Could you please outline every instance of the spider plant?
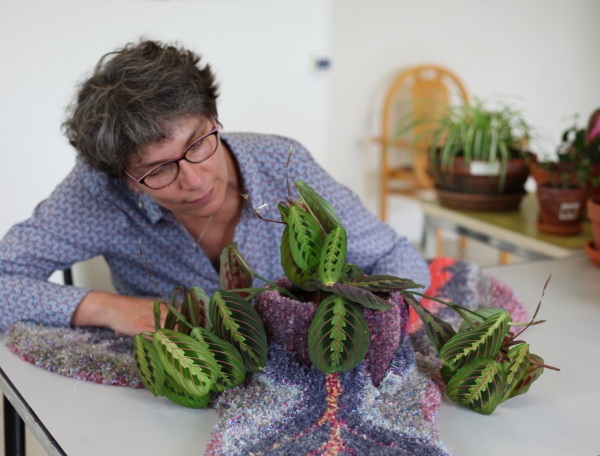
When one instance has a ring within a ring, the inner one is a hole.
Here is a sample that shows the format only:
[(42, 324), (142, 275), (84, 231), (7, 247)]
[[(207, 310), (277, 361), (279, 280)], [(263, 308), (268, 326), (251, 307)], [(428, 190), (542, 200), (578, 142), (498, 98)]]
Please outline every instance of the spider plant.
[[(487, 162), (492, 170), (500, 175), (500, 188), (504, 186), (508, 162), (511, 157), (526, 155), (528, 143), (531, 137), (532, 129), (520, 111), (503, 102), (497, 102), (494, 107), (489, 107), (490, 103), (477, 98), (471, 103), (458, 106), (450, 106), (437, 118), (434, 126), (427, 133), (431, 140), (430, 157), (432, 163), (439, 161), (441, 170), (452, 172), (454, 160), (458, 155), (468, 163), (476, 161)], [(434, 173), (438, 171), (434, 165)]]

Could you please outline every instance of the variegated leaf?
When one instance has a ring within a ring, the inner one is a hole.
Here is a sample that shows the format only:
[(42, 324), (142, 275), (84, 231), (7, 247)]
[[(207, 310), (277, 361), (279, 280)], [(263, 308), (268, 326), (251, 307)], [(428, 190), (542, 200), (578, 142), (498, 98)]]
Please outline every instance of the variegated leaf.
[(409, 279), (405, 279), (387, 275), (373, 275), (371, 276), (365, 276), (348, 284), (358, 287), (366, 289), (373, 292), (387, 292), (397, 290), (404, 290), (418, 288), (423, 288), (423, 285), (417, 284), (413, 281)]
[(342, 275), (342, 283), (350, 283), (362, 278), (365, 276), (364, 272), (356, 265), (352, 263), (346, 263), (343, 268)]
[(507, 353), (508, 361), (504, 363), (505, 370), (507, 375), (507, 383), (503, 397), (503, 401), (509, 398), (515, 388), (524, 377), (529, 367), (529, 345), (525, 343), (521, 343), (511, 348)]
[(300, 268), (296, 263), (291, 253), (289, 241), (289, 227), (287, 224), (283, 231), (282, 240), (280, 244), (281, 262), (285, 274), (295, 285), (300, 285), (317, 276), (316, 268), (311, 271), (306, 271)]
[(316, 286), (323, 291), (337, 294), (342, 296), (348, 300), (362, 305), (365, 307), (382, 311), (386, 311), (392, 308), (392, 304), (388, 301), (376, 295), (365, 289), (356, 287), (349, 285), (338, 283), (333, 284), (329, 286), (323, 284), (318, 281), (314, 281)]
[(410, 294), (404, 294), (403, 297), (407, 302), (415, 311), (421, 320), (426, 332), (428, 338), (436, 351), (439, 352), (441, 349), (456, 333), (449, 323), (437, 317), (424, 307)]
[(327, 285), (331, 285), (337, 282), (340, 278), (342, 273), (342, 269), (345, 263), (347, 238), (345, 229), (341, 226), (336, 226), (327, 236), (321, 254), (318, 271), (321, 282)]
[(447, 384), (450, 380), (456, 373), (457, 371), (443, 364), (439, 371), (443, 380), (444, 384)]
[(134, 357), (137, 370), (144, 386), (155, 396), (162, 396), (164, 392), (165, 373), (162, 364), (154, 347), (150, 341), (138, 333), (134, 338)]
[(294, 184), (307, 207), (327, 233), (331, 232), (336, 226), (341, 226), (342, 224), (337, 214), (331, 205), (322, 197), (318, 194), (308, 185), (299, 179)]
[(220, 369), (208, 347), (189, 336), (174, 330), (162, 329), (154, 333), (154, 346), (166, 373), (172, 377), (181, 387), (193, 396), (203, 396), (209, 392), (218, 377)]
[(470, 361), (483, 358), (494, 358), (498, 352), (505, 337), (508, 331), (509, 316), (504, 311), (493, 315), (484, 321), (474, 329), (461, 333), (455, 335), (442, 347), (439, 353), (441, 361), (454, 369), (458, 369), (465, 365)]
[(289, 229), (288, 240), (292, 256), (297, 265), (302, 269), (306, 271), (310, 271), (318, 266), (321, 252), (325, 237), (322, 228), (318, 225), (313, 216), (309, 214), (297, 206), (292, 206), (289, 211), (288, 216), (288, 225)]
[(458, 312), (463, 318), (460, 324), (458, 332), (464, 332), (472, 329), (465, 319), (464, 320), (465, 316), (472, 321), (480, 324), (486, 319), (495, 314), (501, 312), (505, 312), (510, 318), (510, 314), (507, 309), (495, 307), (482, 307), (472, 311), (468, 311), (464, 310)]
[(281, 217), (281, 221), (286, 224), (287, 224), (287, 219), (289, 211), (289, 206), (285, 205), (285, 204), (280, 202), (277, 206), (278, 209)]
[(352, 303), (346, 302), (341, 296), (331, 295), (320, 303), (309, 329), (308, 340), (309, 356), (316, 368), (325, 373), (345, 372), (357, 366), (364, 358), (369, 348), (370, 336), (368, 325), (359, 307)]
[(222, 290), (215, 292), (211, 301), (210, 312), (213, 325), (213, 331), (221, 338), (233, 344), (240, 352), (247, 370), (254, 373), (260, 371), (265, 367), (267, 356), (267, 343), (264, 328), (261, 320), (253, 306), (235, 293)]
[[(238, 250), (236, 242), (224, 247), (220, 256), (220, 265), (219, 284), (221, 289), (228, 290), (247, 288), (252, 288), (252, 272), (249, 268), (246, 262), (241, 259), (241, 255)], [(240, 292), (239, 294), (244, 297), (248, 296), (248, 292)]]
[(153, 310), (154, 316), (154, 330), (156, 331), (161, 328), (161, 312), (160, 305), (161, 307), (161, 302), (157, 301), (155, 301)]
[(222, 339), (204, 328), (198, 327), (192, 330), (191, 335), (192, 337), (207, 346), (214, 356), (216, 361), (220, 367), (220, 372), (219, 377), (213, 386), (213, 391), (221, 392), (228, 388), (231, 388), (243, 382), (246, 375), (246, 371), (243, 359), (238, 350), (230, 343)]
[(503, 365), (496, 361), (491, 359), (477, 359), (463, 366), (449, 381), (446, 389), (446, 393), (451, 400), (458, 403), (466, 406), (477, 412), (488, 415), (491, 414), (502, 400), (506, 383), (506, 375)]
[(209, 404), (211, 396), (210, 393), (200, 396), (191, 394), (180, 386), (173, 378), (167, 376), (166, 378), (164, 392), (165, 390), (165, 395), (168, 399), (177, 404), (185, 407), (197, 409), (203, 409)]
[(540, 365), (544, 363), (544, 361), (540, 356), (533, 354), (529, 354), (528, 358), (529, 360), (529, 366), (525, 374), (519, 383), (515, 387), (512, 391), (508, 398), (510, 398), (526, 393), (529, 389), (532, 383), (540, 377), (544, 370), (544, 368)]
[[(185, 293), (183, 287), (176, 287), (173, 292), (171, 300), (171, 306), (176, 309), (179, 309), (180, 307), (179, 295), (181, 294), (181, 302), (183, 302), (183, 297)], [(179, 320), (177, 316), (170, 309), (166, 317), (164, 328), (167, 329), (175, 329)]]

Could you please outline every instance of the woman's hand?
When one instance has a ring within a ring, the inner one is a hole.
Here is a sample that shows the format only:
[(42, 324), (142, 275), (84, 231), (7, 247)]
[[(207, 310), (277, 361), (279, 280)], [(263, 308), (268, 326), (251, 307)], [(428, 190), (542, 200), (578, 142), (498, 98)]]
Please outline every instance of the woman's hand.
[[(154, 331), (154, 300), (123, 296), (105, 292), (91, 291), (82, 301), (76, 309), (71, 320), (71, 326), (101, 326), (109, 328), (120, 334), (132, 336), (143, 331)], [(161, 326), (163, 325), (168, 311), (165, 305), (161, 305)]]

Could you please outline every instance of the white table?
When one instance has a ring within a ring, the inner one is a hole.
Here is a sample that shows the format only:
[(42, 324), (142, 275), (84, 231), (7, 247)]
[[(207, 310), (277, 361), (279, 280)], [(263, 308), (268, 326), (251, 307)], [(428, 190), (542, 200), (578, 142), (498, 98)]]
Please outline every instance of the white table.
[[(546, 277), (554, 272), (538, 317), (549, 322), (527, 330), (523, 337), (531, 344), (532, 351), (542, 356), (547, 363), (561, 368), (561, 372), (546, 371), (527, 394), (501, 404), (491, 416), (483, 416), (444, 400), (438, 415), (437, 426), (443, 439), (453, 447), (455, 456), (542, 454), (546, 456), (583, 455), (598, 456), (600, 451), (600, 330), (600, 269), (594, 267), (584, 255), (570, 258), (490, 268), (491, 272), (516, 290), (530, 311), (537, 305)], [(120, 387), (98, 385), (65, 378), (48, 372), (20, 360), (0, 342), (0, 366), (5, 374), (0, 386), (49, 454), (67, 454), (71, 456), (90, 456), (111, 454), (178, 455), (202, 454), (217, 419), (213, 410), (196, 411), (173, 405), (164, 398), (156, 399), (147, 391)], [(12, 389), (6, 378), (16, 387)]]

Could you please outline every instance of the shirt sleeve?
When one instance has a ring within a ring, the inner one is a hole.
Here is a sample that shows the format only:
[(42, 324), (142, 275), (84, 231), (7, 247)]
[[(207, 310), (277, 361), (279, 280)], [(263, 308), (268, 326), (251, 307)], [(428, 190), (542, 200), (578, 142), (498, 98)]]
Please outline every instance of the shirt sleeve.
[(17, 321), (24, 320), (53, 325), (68, 326), (73, 313), (80, 302), (90, 290), (47, 282), (48, 277), (55, 271), (64, 269), (79, 261), (91, 258), (99, 253), (99, 239), (92, 224), (85, 224), (83, 220), (95, 220), (88, 215), (94, 211), (93, 200), (87, 192), (86, 188), (78, 183), (81, 179), (76, 168), (56, 189), (49, 198), (38, 205), (31, 218), (12, 227), (0, 243), (0, 329), (4, 330), (11, 324)]
[(424, 259), (407, 239), (398, 235), (391, 227), (383, 222), (365, 207), (358, 196), (349, 189), (335, 181), (314, 159), (302, 145), (293, 141), (293, 154), (290, 164), (290, 179), (294, 181), (300, 179), (304, 181), (330, 202), (338, 214), (347, 232), (348, 240), (347, 262), (357, 264), (368, 275), (387, 274), (410, 279), (423, 286), (423, 291), (428, 288), (430, 281), (429, 269)]

